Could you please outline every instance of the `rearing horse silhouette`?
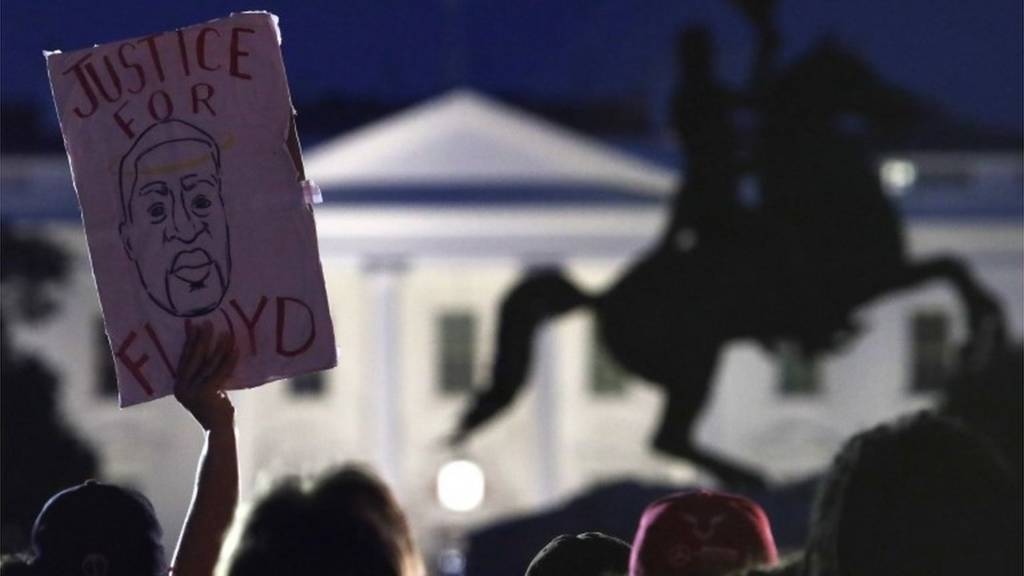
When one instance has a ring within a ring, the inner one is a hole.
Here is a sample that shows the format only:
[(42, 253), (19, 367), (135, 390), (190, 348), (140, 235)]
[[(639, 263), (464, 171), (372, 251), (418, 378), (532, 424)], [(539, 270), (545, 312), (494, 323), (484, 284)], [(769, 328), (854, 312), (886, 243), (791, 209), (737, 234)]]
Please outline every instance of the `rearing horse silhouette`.
[[(707, 399), (720, 350), (727, 341), (752, 338), (770, 347), (781, 341), (795, 342), (809, 356), (825, 352), (853, 334), (850, 316), (856, 308), (893, 291), (939, 277), (951, 282), (966, 310), (973, 331), (986, 319), (1000, 319), (998, 302), (974, 280), (960, 261), (949, 256), (909, 262), (903, 246), (901, 221), (883, 193), (863, 130), (888, 126), (910, 113), (907, 96), (885, 83), (856, 58), (829, 41), (818, 46), (765, 87), (756, 104), (760, 118), (756, 140), (745, 159), (729, 134), (729, 106), (723, 106), (706, 70), (705, 38), (695, 34), (682, 39), (683, 59), (696, 87), (690, 102), (701, 109), (676, 116), (684, 131), (683, 144), (690, 164), (688, 185), (677, 194), (674, 217), (662, 240), (603, 294), (586, 295), (556, 270), (534, 271), (512, 289), (501, 305), (496, 356), (490, 382), (464, 414), (453, 440), (458, 443), (509, 405), (526, 380), (534, 334), (540, 323), (583, 305), (593, 310), (603, 344), (624, 368), (665, 389), (667, 397), (653, 444), (657, 449), (701, 465), (727, 484), (762, 484), (761, 475), (694, 445), (690, 432)], [(747, 168), (760, 179), (760, 193), (737, 201), (738, 178)], [(688, 97), (685, 87), (677, 98), (685, 104)]]

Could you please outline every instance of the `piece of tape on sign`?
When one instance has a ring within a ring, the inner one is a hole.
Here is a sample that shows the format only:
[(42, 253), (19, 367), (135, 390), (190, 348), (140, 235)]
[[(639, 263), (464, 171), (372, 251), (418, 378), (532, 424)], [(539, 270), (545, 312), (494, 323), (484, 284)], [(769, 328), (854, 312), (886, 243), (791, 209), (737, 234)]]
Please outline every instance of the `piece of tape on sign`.
[(323, 202), (323, 198), (321, 188), (312, 180), (303, 180), (301, 184), (304, 200), (307, 205), (321, 204)]

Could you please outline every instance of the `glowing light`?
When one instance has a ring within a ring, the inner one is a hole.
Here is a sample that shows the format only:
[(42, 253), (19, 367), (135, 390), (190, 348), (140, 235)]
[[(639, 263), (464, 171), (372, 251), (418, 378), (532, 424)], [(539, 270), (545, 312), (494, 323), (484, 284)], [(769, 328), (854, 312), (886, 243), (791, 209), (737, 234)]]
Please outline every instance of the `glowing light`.
[(439, 556), (438, 565), (443, 576), (452, 575), (461, 575), (465, 573), (466, 561), (462, 552), (455, 548), (449, 548), (442, 551)]
[(880, 171), (880, 176), (883, 184), (891, 193), (900, 194), (915, 183), (917, 178), (917, 170), (915, 166), (911, 161), (899, 159), (891, 159), (883, 162)]
[(476, 509), (482, 503), (485, 492), (485, 479), (482, 469), (476, 464), (467, 460), (456, 460), (447, 463), (440, 468), (437, 477), (437, 496), (442, 506), (450, 510), (460, 512), (466, 512)]

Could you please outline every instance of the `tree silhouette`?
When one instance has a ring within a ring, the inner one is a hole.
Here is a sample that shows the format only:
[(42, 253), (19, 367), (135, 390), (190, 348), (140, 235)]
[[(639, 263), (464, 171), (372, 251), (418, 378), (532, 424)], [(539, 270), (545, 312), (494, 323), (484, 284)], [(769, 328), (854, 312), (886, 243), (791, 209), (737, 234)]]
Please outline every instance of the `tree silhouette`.
[(60, 247), (43, 238), (13, 231), (6, 223), (0, 229), (0, 283), (2, 287), (2, 315), (0, 319), (0, 457), (3, 463), (0, 472), (0, 551), (7, 553), (19, 551), (27, 546), (27, 537), (35, 517), (48, 498), (58, 491), (93, 476), (97, 468), (96, 457), (90, 448), (74, 435), (57, 410), (58, 379), (39, 357), (18, 349), (12, 338), (11, 329), (17, 325), (39, 323), (58, 310), (56, 291), (68, 276), (68, 257)]

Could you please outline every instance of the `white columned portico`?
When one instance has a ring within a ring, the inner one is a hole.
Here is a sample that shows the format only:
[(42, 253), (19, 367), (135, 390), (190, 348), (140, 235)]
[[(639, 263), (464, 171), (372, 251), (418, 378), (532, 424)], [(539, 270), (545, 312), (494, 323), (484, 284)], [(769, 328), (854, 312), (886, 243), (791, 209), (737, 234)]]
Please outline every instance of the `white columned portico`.
[(390, 486), (400, 486), (402, 433), (401, 412), (401, 364), (400, 360), (401, 310), (401, 285), (406, 266), (405, 258), (391, 256), (375, 256), (367, 259), (365, 266), (365, 275), (370, 288), (369, 297), (369, 320), (368, 324), (370, 348), (367, 381), (372, 389), (367, 397), (369, 404), (368, 411), (372, 416), (374, 455), (375, 462), (382, 477)]
[(559, 416), (558, 371), (557, 342), (555, 326), (546, 325), (539, 328), (534, 346), (535, 354), (534, 383), (537, 389), (536, 406), (537, 435), (538, 479), (540, 501), (543, 506), (552, 503), (558, 494), (561, 483), (558, 455), (561, 438)]
[[(556, 327), (549, 321), (537, 327), (533, 344), (533, 366), (529, 383), (537, 390), (534, 409), (536, 417), (536, 450), (538, 465), (536, 469), (539, 501), (540, 505), (547, 505), (553, 503), (559, 492), (561, 485), (561, 478), (558, 454), (561, 440), (560, 427), (560, 398), (558, 388), (558, 355)], [(546, 268), (559, 270), (562, 266), (557, 257), (549, 256), (531, 255), (524, 258), (524, 272)]]

